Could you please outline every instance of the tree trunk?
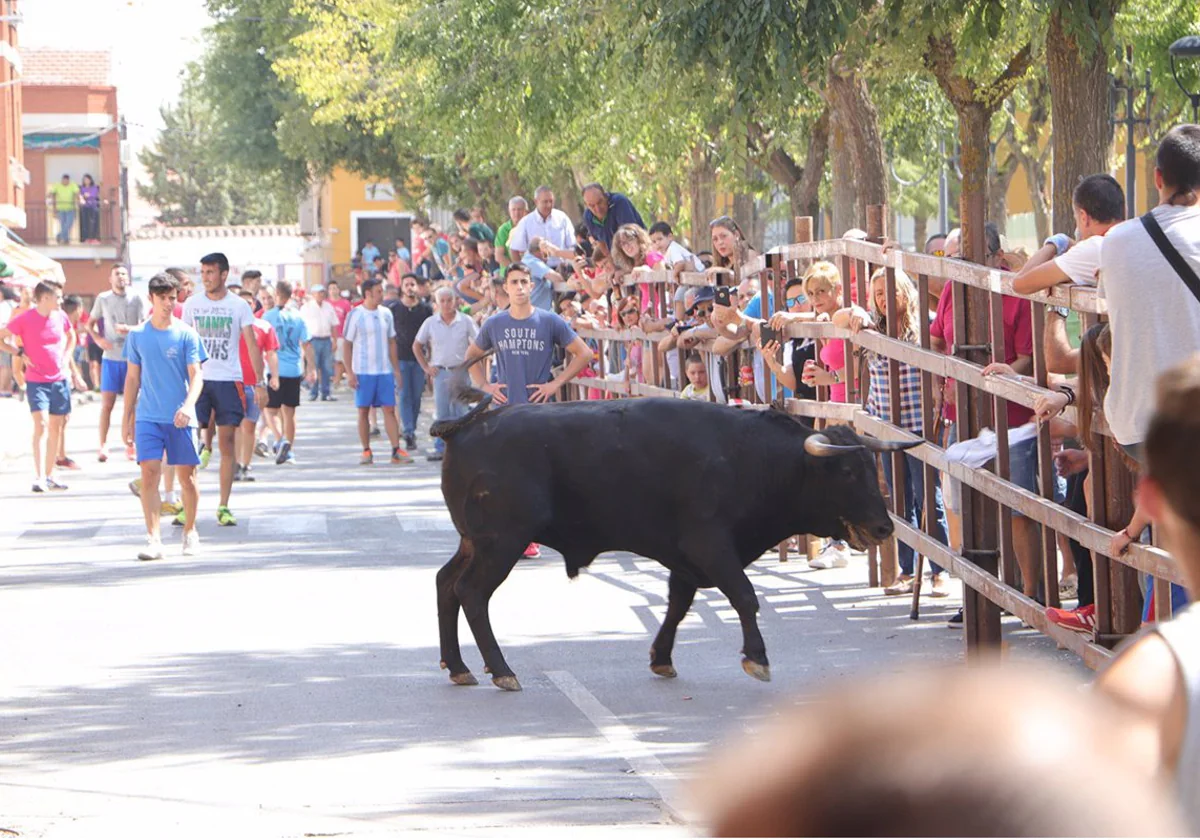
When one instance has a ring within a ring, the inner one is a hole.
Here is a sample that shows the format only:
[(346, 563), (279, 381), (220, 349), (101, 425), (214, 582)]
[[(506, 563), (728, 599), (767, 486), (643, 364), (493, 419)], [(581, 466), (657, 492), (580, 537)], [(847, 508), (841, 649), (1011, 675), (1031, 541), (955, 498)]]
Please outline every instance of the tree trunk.
[(913, 216), (914, 232), (914, 247), (919, 251), (923, 251), (928, 234), (928, 217), (923, 213), (919, 213)]
[(689, 175), (689, 208), (691, 220), (691, 243), (693, 251), (711, 250), (711, 241), (708, 223), (716, 214), (716, 173), (711, 154), (706, 141), (700, 141), (693, 147)]
[(998, 163), (995, 155), (989, 155), (988, 190), (988, 203), (987, 220), (995, 223), (1002, 234), (1006, 233), (1007, 211), (1007, 193), (1018, 166), (1017, 155), (1009, 153), (1002, 165)]
[(819, 186), (823, 176), (829, 148), (829, 111), (828, 106), (812, 125), (804, 165), (800, 166), (788, 151), (777, 145), (767, 151), (763, 149), (771, 142), (765, 131), (760, 126), (752, 133), (751, 140), (752, 149), (758, 152), (760, 168), (787, 192), (792, 216), (816, 216), (819, 208)]
[(849, 148), (856, 179), (857, 194), (856, 219), (865, 225), (867, 205), (887, 205), (889, 178), (884, 159), (883, 146), (877, 111), (872, 101), (865, 82), (853, 68), (846, 68), (840, 55), (830, 61), (828, 76), (828, 94), (834, 106), (834, 112)]
[(987, 207), (988, 161), (990, 154), (989, 128), (992, 111), (980, 103), (966, 103), (957, 107), (961, 150), (962, 196), (960, 204), (962, 255), (964, 259), (982, 264), (986, 253), (984, 233)]
[(858, 194), (855, 169), (849, 140), (846, 135), (839, 112), (835, 109), (831, 112), (830, 131), (830, 155), (832, 167), (832, 207), (831, 212), (832, 230), (827, 232), (827, 238), (838, 238), (851, 228), (865, 226), (865, 217), (860, 221), (858, 217)]
[[(1072, 204), (1073, 189), (1082, 177), (1108, 171), (1108, 156), (1112, 140), (1112, 131), (1109, 119), (1107, 55), (1104, 45), (1109, 39), (1102, 37), (1101, 43), (1081, 44), (1065, 24), (1060, 10), (1051, 15), (1046, 45), (1048, 76), (1052, 99), (1051, 130), (1054, 141), (1051, 198), (1053, 231), (1070, 233), (1075, 227)], [(1107, 0), (1114, 12), (1120, 0)]]

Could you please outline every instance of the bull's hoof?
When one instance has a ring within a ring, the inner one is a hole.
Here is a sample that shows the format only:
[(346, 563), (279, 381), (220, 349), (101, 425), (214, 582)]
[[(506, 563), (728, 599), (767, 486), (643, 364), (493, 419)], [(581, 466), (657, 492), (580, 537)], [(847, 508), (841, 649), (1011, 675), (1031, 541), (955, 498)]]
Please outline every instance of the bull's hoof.
[(493, 677), (493, 684), (502, 690), (515, 692), (523, 689), (515, 676), (501, 676), (499, 677)]
[(650, 667), (653, 673), (661, 677), (668, 678), (674, 678), (678, 676), (676, 670), (671, 664), (663, 665), (656, 665), (652, 664)]
[(478, 681), (470, 671), (467, 671), (462, 673), (450, 675), (450, 679), (455, 685), (466, 686), (474, 686), (478, 685)]
[(755, 662), (745, 657), (742, 661), (742, 666), (745, 672), (756, 679), (765, 682), (770, 682), (771, 679), (769, 666)]

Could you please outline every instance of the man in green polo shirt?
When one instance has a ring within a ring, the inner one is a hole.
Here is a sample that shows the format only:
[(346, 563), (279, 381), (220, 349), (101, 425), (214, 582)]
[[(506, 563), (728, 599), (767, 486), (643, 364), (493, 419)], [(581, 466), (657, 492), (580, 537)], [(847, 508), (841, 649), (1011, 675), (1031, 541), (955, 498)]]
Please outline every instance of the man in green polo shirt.
[(507, 246), (510, 234), (515, 225), (528, 213), (528, 202), (523, 196), (515, 196), (509, 200), (508, 205), (509, 218), (498, 230), (494, 239), (496, 259), (503, 266), (507, 266), (512, 262), (511, 255)]
[(78, 185), (72, 182), (69, 174), (64, 174), (60, 183), (51, 186), (48, 195), (48, 200), (52, 203), (59, 222), (59, 230), (55, 240), (61, 244), (69, 244), (71, 233), (74, 226), (75, 218), (80, 199), (80, 190)]

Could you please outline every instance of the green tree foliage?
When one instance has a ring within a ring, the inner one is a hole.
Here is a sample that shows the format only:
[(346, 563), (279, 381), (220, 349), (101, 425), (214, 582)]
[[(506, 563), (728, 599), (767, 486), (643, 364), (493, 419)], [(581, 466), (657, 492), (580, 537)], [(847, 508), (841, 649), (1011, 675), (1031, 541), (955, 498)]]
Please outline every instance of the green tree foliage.
[(191, 67), (184, 75), (182, 91), (177, 105), (161, 110), (164, 126), (155, 145), (142, 151), (138, 158), (150, 177), (149, 183), (137, 185), (139, 196), (158, 207), (160, 222), (169, 225), (194, 225), (290, 223), (296, 220), (296, 194), (265, 171), (237, 164), (226, 152), (222, 140), (226, 132), (216, 110), (207, 99), (198, 67)]

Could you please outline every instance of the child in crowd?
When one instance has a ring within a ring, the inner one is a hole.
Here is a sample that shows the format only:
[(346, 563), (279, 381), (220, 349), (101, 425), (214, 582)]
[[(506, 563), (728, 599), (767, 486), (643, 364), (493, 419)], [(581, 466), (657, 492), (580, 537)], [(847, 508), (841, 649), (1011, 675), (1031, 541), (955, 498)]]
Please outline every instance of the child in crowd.
[(680, 395), (682, 399), (702, 401), (711, 401), (707, 367), (699, 353), (690, 353), (686, 359), (685, 370), (689, 383), (682, 391)]

